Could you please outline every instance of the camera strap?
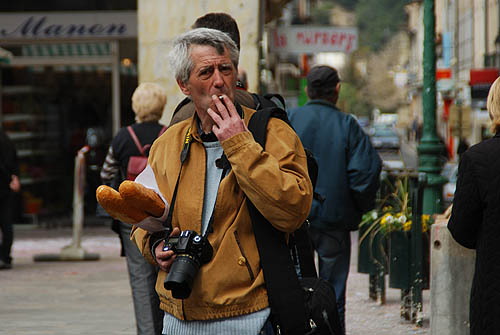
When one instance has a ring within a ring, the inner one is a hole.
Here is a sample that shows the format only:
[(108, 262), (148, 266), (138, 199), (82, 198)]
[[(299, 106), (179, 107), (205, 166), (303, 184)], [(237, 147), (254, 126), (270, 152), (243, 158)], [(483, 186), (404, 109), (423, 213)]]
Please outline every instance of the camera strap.
[[(189, 153), (190, 147), (192, 141), (191, 130), (191, 126), (187, 132), (185, 138), (182, 151), (180, 157), (181, 165), (172, 197), (167, 217), (163, 227), (167, 228), (172, 229), (172, 225), (173, 213), (181, 174), (183, 165), (187, 158)], [(231, 167), (227, 158), (224, 153), (220, 158), (216, 160), (216, 166), (223, 169), (219, 183), (219, 185)], [(209, 233), (213, 232), (213, 227), (214, 215), (215, 207), (216, 203), (214, 203), (214, 209), (211, 214), (206, 230), (203, 236), (206, 237)]]
[(192, 139), (191, 132), (191, 127), (189, 127), (186, 133), (182, 151), (181, 150), (180, 159), (181, 163), (179, 172), (174, 190), (170, 204), (168, 214), (166, 220), (163, 224), (165, 228), (172, 229), (172, 218), (175, 205), (175, 202), (177, 194), (179, 182), (182, 170), (183, 165), (188, 155)]

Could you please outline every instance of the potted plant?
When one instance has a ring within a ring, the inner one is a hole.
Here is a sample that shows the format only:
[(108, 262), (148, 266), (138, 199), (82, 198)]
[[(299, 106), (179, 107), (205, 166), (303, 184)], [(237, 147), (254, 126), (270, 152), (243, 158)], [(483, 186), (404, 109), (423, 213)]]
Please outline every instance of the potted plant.
[[(392, 176), (384, 179), (386, 194), (380, 201), (378, 207), (364, 215), (359, 226), (359, 237), (358, 272), (365, 273), (373, 273), (373, 266), (377, 264), (383, 267), (389, 275), (389, 286), (393, 288), (409, 289), (410, 285), (411, 245), (410, 241), (413, 221), (413, 215), (410, 203), (409, 178), (407, 174)], [(429, 227), (432, 223), (430, 216), (425, 214), (421, 216), (424, 257), (424, 278), (428, 279)], [(428, 281), (424, 286), (428, 285)]]

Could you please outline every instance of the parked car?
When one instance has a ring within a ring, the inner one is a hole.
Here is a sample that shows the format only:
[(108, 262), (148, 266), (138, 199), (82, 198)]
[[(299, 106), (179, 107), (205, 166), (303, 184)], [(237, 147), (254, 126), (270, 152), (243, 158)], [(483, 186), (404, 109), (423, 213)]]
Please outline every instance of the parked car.
[(452, 204), (454, 196), (458, 174), (458, 165), (455, 163), (448, 163), (444, 165), (441, 175), (447, 178), (448, 182), (443, 185), (443, 201), (444, 209), (448, 207)]
[(393, 149), (400, 150), (400, 140), (399, 136), (395, 130), (391, 127), (372, 127), (369, 132), (373, 146), (377, 149)]
[(382, 163), (383, 168), (387, 170), (400, 170), (405, 169), (405, 165), (403, 161), (401, 160), (386, 160), (384, 159)]

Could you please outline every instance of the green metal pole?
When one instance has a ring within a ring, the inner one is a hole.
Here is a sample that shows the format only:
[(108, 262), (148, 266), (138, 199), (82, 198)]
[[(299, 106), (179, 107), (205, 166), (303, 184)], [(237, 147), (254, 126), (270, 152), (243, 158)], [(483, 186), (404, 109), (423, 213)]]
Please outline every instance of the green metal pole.
[(423, 107), (423, 131), (421, 140), (418, 146), (419, 160), (419, 171), (427, 174), (427, 183), (424, 189), (423, 202), (423, 214), (430, 214), (440, 213), (443, 211), (442, 204), (442, 186), (447, 180), (440, 175), (442, 166), (441, 155), (445, 150), (444, 145), (438, 138), (436, 130), (436, 109), (437, 105), (436, 96), (436, 63), (435, 40), (435, 0), (424, 0), (424, 19), (423, 74), (423, 89), (422, 93)]
[(308, 97), (306, 93), (305, 88), (307, 85), (307, 80), (305, 76), (299, 79), (299, 91), (298, 102), (298, 106), (302, 106), (306, 104), (308, 100)]

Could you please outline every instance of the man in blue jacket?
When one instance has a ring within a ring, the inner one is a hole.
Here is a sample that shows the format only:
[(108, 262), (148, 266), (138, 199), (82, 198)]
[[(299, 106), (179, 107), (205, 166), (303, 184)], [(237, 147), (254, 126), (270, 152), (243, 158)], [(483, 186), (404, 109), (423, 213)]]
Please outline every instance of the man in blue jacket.
[(313, 245), (319, 256), (319, 275), (332, 284), (336, 292), (338, 309), (344, 333), (345, 333), (345, 304), (346, 284), (349, 270), (351, 243), (350, 231), (357, 230), (362, 214), (374, 207), (376, 194), (379, 187), (379, 177), (381, 169), (381, 161), (379, 155), (372, 146), (369, 138), (353, 117), (340, 111), (336, 106), (340, 89), (340, 80), (336, 70), (328, 66), (317, 66), (312, 68), (307, 76), (306, 92), (311, 100), (304, 106), (289, 110), (289, 118), (304, 146), (313, 152), (319, 166), (317, 184), (314, 192), (318, 193), (313, 202), (309, 217), (311, 224), (310, 231)]

